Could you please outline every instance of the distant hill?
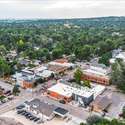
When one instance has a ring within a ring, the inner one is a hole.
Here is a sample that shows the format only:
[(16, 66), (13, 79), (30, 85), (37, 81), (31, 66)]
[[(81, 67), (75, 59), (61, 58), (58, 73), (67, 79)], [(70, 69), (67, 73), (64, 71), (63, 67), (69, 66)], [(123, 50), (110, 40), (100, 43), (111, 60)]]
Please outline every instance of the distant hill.
[(37, 26), (41, 26), (45, 25), (43, 26), (52, 25), (60, 25), (67, 24), (76, 25), (84, 27), (103, 27), (108, 26), (112, 27), (117, 26), (125, 27), (125, 17), (99, 17), (97, 18), (87, 18), (71, 19), (40, 19), (36, 20), (38, 19), (30, 20), (0, 20), (0, 25), (8, 25), (10, 26), (14, 24), (15, 25), (22, 25), (33, 26), (31, 25)]

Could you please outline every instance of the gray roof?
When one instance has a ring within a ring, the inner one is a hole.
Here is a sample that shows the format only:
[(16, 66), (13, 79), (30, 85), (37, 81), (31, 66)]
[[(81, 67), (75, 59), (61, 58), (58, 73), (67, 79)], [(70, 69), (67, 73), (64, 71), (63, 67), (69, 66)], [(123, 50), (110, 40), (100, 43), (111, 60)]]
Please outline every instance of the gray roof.
[(62, 115), (64, 115), (68, 113), (69, 111), (63, 108), (57, 107), (59, 108), (56, 108), (54, 112), (56, 112)]
[(57, 107), (54, 105), (41, 101), (39, 99), (35, 99), (30, 102), (27, 102), (28, 105), (30, 105), (30, 108), (39, 112), (40, 113), (44, 114), (45, 116), (50, 117), (53, 113), (53, 112)]
[(108, 108), (108, 106), (112, 103), (111, 100), (112, 99), (110, 99), (106, 96), (98, 96), (94, 102), (93, 101), (93, 105), (98, 105), (99, 108), (103, 110), (106, 110), (104, 109)]

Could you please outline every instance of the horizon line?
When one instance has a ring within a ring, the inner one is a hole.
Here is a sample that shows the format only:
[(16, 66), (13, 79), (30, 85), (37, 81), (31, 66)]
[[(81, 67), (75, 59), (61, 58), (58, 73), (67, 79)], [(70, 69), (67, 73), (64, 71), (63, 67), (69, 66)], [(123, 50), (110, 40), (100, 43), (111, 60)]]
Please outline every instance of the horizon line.
[(77, 19), (88, 19), (101, 18), (115, 17), (120, 17), (118, 18), (123, 17), (125, 17), (125, 16), (93, 16), (91, 17), (73, 17), (69, 18), (71, 17), (67, 18), (40, 18), (42, 17), (34, 18), (24, 18), (26, 17), (22, 18), (0, 18), (0, 20), (64, 20)]

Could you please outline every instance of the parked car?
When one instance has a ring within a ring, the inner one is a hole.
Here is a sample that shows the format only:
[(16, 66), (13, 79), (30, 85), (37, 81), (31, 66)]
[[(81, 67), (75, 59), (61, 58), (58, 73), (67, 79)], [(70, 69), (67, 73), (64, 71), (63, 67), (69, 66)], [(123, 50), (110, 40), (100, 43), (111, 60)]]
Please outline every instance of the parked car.
[(42, 119), (38, 121), (37, 124), (45, 123), (44, 122)]
[(24, 112), (24, 110), (21, 110), (17, 111), (17, 114), (20, 114)]
[(22, 109), (26, 106), (24, 105), (20, 105), (15, 108), (17, 109)]
[(31, 120), (33, 120), (37, 117), (32, 116), (30, 119)]
[(29, 119), (34, 116), (31, 114), (30, 114), (25, 117), (28, 119)]
[(22, 111), (24, 112), (20, 114), (22, 115), (25, 115), (26, 113), (26, 111)]
[(11, 90), (7, 90), (7, 92), (6, 90), (4, 94), (6, 95), (11, 93)]
[(66, 104), (65, 100), (59, 100), (60, 103), (65, 104)]
[(40, 118), (36, 118), (35, 120), (34, 118), (34, 122), (38, 122), (36, 121), (40, 120)]

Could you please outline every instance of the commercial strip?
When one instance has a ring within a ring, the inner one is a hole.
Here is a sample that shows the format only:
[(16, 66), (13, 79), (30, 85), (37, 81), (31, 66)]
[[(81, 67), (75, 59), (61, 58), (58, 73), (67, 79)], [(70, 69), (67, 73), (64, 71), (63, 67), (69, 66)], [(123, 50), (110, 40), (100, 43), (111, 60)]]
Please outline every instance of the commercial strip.
[(75, 65), (71, 63), (68, 63), (67, 60), (63, 59), (59, 59), (54, 61), (47, 63), (49, 64), (40, 65), (33, 68), (26, 67), (19, 72), (15, 73), (17, 74), (12, 75), (11, 80), (16, 82), (16, 84), (17, 84), (23, 88), (27, 89), (31, 89), (33, 86), (34, 82), (38, 79), (42, 79), (46, 81), (59, 75), (60, 74), (64, 74), (66, 70), (67, 71), (70, 68), (72, 67), (72, 69)]
[(80, 78), (83, 80), (88, 80), (92, 82), (98, 83), (104, 85), (109, 85), (110, 83), (109, 84), (110, 78), (109, 76), (110, 70), (105, 68), (92, 66), (91, 65), (86, 67), (83, 69), (83, 76)]
[(96, 85), (94, 84), (90, 87), (92, 88), (82, 87), (78, 88), (71, 86), (61, 83), (57, 83), (57, 84), (53, 86), (48, 89), (48, 94), (49, 96), (58, 100), (64, 100), (65, 102), (69, 102), (73, 100), (74, 100), (80, 104), (78, 105), (86, 106), (90, 104), (93, 100), (105, 90), (105, 86), (100, 85)]

